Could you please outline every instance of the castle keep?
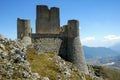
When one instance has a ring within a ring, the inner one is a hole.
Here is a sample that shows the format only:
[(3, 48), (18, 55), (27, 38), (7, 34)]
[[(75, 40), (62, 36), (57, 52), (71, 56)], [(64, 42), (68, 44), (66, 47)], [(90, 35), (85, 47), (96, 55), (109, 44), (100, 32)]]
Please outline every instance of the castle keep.
[(75, 20), (68, 20), (68, 23), (65, 25), (61, 27), (60, 26), (59, 9), (60, 8), (53, 7), (49, 9), (47, 6), (43, 5), (38, 5), (36, 8), (36, 33), (32, 33), (32, 29), (30, 25), (30, 20), (27, 20), (18, 18), (17, 21), (17, 38), (23, 40), (26, 46), (32, 43), (35, 44), (37, 44), (40, 50), (39, 49), (39, 53), (46, 53), (44, 52), (56, 53), (66, 60), (71, 62), (77, 66), (80, 70), (87, 74), (88, 74), (88, 70), (84, 55), (81, 44), (80, 40), (79, 31), (79, 21)]
[(36, 15), (36, 33), (45, 34), (59, 34), (60, 23), (59, 14), (59, 8), (53, 7), (49, 10), (47, 6), (37, 6), (37, 8), (36, 12), (37, 10)]

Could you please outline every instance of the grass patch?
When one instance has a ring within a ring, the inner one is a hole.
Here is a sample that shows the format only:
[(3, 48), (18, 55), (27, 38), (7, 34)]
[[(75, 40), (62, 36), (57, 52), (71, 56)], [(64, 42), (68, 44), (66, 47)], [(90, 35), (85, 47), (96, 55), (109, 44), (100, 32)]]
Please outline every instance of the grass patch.
[(85, 75), (86, 80), (91, 80), (93, 79), (89, 76), (91, 75)]
[(40, 73), (38, 74), (42, 77), (48, 76), (47, 77), (51, 78), (51, 80), (55, 80), (56, 77), (54, 76), (58, 76), (60, 74), (59, 69), (55, 64), (54, 60), (51, 59), (55, 56), (58, 56), (56, 54), (48, 53), (43, 54), (39, 55), (36, 54), (34, 49), (29, 49), (27, 50), (28, 52), (28, 61), (30, 62), (32, 69), (33, 73), (34, 72)]
[[(50, 80), (58, 80), (58, 75), (61, 79), (62, 80), (81, 80), (81, 77), (79, 76), (79, 72), (77, 72), (71, 71), (70, 74), (71, 72), (71, 77), (67, 79), (65, 78), (63, 74), (61, 74), (60, 69), (61, 71), (60, 67), (56, 66), (54, 58), (57, 57), (57, 54), (51, 53), (46, 53), (38, 55), (36, 53), (35, 49), (33, 49), (29, 48), (27, 51), (28, 57), (29, 58), (27, 58), (31, 65), (33, 73), (34, 72), (40, 73), (39, 74), (41, 78), (46, 76), (50, 78)], [(66, 62), (67, 65), (69, 65), (69, 62)]]

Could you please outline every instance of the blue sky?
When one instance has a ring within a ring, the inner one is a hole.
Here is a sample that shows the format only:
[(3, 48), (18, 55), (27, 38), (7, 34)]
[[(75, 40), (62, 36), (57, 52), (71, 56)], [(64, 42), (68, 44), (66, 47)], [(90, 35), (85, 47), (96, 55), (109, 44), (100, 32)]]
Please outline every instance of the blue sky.
[(76, 19), (80, 21), (80, 35), (81, 41), (83, 45), (92, 46), (104, 46), (108, 47), (119, 42), (120, 42), (120, 0), (1, 0), (0, 3), (0, 34), (2, 34), (6, 37), (12, 38), (15, 39), (16, 37), (16, 24), (17, 26), (16, 21), (18, 17), (28, 19), (32, 20), (31, 21), (31, 25), (33, 29), (33, 32), (35, 32), (35, 28), (36, 10), (36, 5), (40, 5), (42, 4), (47, 5), (50, 7), (51, 7), (55, 6), (60, 8), (60, 21), (61, 25), (63, 25), (67, 23), (67, 20), (72, 19)]

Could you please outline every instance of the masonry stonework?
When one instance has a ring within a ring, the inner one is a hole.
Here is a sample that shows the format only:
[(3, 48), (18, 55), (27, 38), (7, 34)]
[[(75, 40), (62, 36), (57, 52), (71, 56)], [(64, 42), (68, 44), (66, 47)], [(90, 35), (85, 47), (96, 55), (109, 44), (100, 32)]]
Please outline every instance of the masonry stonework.
[[(36, 12), (36, 33), (33, 34), (31, 31), (30, 22), (29, 20), (24, 20), (18, 19), (17, 22), (17, 32), (18, 39), (24, 40), (23, 39), (23, 37), (30, 37), (28, 38), (32, 39), (32, 43), (35, 44), (37, 43), (37, 48), (38, 46), (40, 50), (39, 53), (44, 53), (48, 52), (52, 53), (56, 53), (62, 57), (64, 59), (71, 62), (77, 66), (80, 70), (87, 74), (89, 74), (87, 66), (85, 59), (83, 49), (82, 51), (82, 46), (80, 41), (79, 30), (79, 21), (75, 20), (69, 20), (67, 24), (62, 27), (60, 27), (59, 9), (60, 8), (54, 7), (53, 7), (49, 9), (48, 6), (44, 5), (37, 5)], [(27, 38), (25, 38), (27, 42), (31, 40), (27, 40)], [(27, 43), (26, 45), (28, 45)]]
[(30, 20), (22, 19), (18, 18), (17, 21), (17, 38), (23, 40), (25, 46), (31, 44), (31, 39), (32, 29), (30, 25)]
[(36, 21), (36, 33), (45, 34), (59, 34), (60, 21), (59, 18), (59, 8), (53, 7), (49, 10), (47, 6), (43, 5), (38, 5), (36, 11), (37, 11), (36, 14), (37, 15), (36, 18), (37, 16)]

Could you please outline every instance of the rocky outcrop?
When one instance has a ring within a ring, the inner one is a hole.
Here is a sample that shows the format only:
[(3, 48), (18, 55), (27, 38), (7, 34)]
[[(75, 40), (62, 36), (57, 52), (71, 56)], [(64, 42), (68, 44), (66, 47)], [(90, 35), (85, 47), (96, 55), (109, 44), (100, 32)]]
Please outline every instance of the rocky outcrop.
[(16, 40), (17, 41), (13, 41), (9, 39), (5, 38), (2, 36), (0, 36), (0, 80), (23, 80), (23, 79), (26, 80), (39, 80), (37, 79), (41, 77), (37, 74), (39, 73), (32, 73), (31, 69), (30, 64), (26, 59), (27, 59), (26, 48), (24, 46), (23, 47), (21, 43)]

